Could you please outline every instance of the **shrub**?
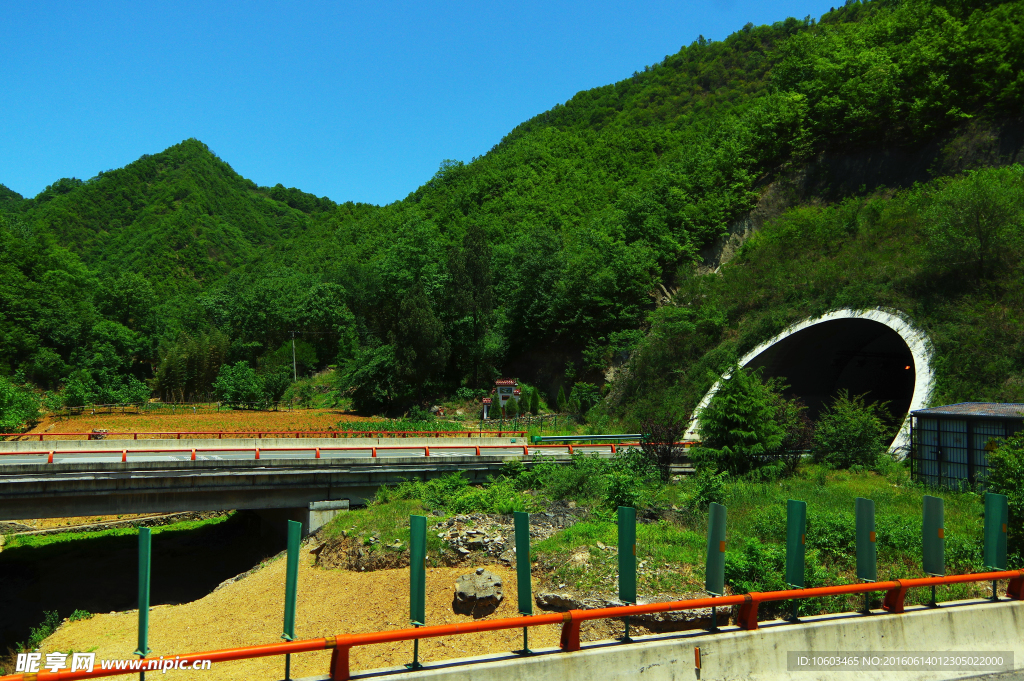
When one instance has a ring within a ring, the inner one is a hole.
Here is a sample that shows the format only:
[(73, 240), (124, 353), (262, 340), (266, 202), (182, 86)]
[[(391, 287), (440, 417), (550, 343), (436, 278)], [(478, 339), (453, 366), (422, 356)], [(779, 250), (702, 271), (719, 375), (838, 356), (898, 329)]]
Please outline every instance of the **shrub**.
[(506, 418), (514, 418), (519, 415), (519, 401), (513, 397), (509, 399), (506, 403), (505, 408), (505, 414)]
[(807, 529), (807, 541), (808, 545), (817, 549), (820, 553), (831, 561), (848, 561), (856, 554), (855, 541), (855, 521), (852, 514), (834, 511), (813, 511), (808, 514)]
[(886, 552), (894, 554), (901, 553), (920, 556), (921, 552), (921, 521), (896, 515), (883, 515), (876, 517), (876, 527), (877, 545), (879, 553)]
[(584, 382), (576, 382), (571, 392), (568, 403), (571, 410), (576, 413), (583, 415), (600, 402), (600, 390), (596, 385)]
[(1024, 435), (1016, 435), (1002, 443), (997, 450), (989, 454), (988, 486), (991, 492), (1007, 495), (1009, 510), (1007, 544), (1008, 554), (1013, 554), (1018, 564), (1024, 557), (1024, 483)]
[(785, 549), (777, 544), (763, 542), (748, 538), (743, 538), (736, 541), (734, 546), (726, 552), (725, 563), (725, 580), (735, 594), (777, 590), (787, 589), (784, 579), (785, 571)]
[(843, 390), (817, 421), (814, 437), (816, 460), (827, 464), (834, 468), (849, 468), (855, 464), (872, 469), (885, 449), (884, 437), (886, 428), (880, 412), (881, 404), (865, 403), (865, 395), (851, 397)]
[(649, 497), (648, 492), (642, 480), (627, 472), (621, 471), (614, 471), (608, 475), (606, 504), (612, 509), (622, 506), (630, 507), (640, 510), (647, 507)]
[(18, 387), (9, 382), (6, 378), (0, 377), (0, 432), (13, 432), (18, 431), (38, 418), (39, 403), (34, 394)]
[(444, 509), (451, 501), (459, 496), (469, 484), (467, 479), (458, 470), (422, 483), (420, 498), (427, 509)]
[(578, 501), (583, 501), (601, 497), (605, 491), (609, 464), (600, 458), (575, 452), (569, 465), (559, 465), (548, 461), (537, 466), (538, 480), (541, 488), (548, 497), (557, 500), (571, 499)]
[(694, 493), (690, 500), (691, 508), (706, 510), (711, 502), (723, 504), (725, 500), (725, 480), (727, 473), (723, 471), (718, 473), (708, 468), (702, 468), (696, 475), (694, 483)]
[(666, 411), (659, 416), (647, 418), (641, 422), (641, 429), (643, 434), (641, 445), (644, 455), (650, 463), (656, 466), (663, 482), (668, 482), (670, 478), (670, 467), (677, 454), (675, 443), (681, 441), (689, 421), (686, 417), (676, 412)]
[(229, 404), (237, 404), (258, 403), (264, 401), (264, 386), (262, 378), (244, 361), (239, 361), (233, 365), (223, 364), (213, 385), (215, 394), (220, 401)]
[(37, 627), (31, 628), (28, 641), (20, 646), (26, 651), (31, 651), (37, 649), (43, 641), (55, 632), (61, 623), (58, 611), (44, 611), (44, 621)]

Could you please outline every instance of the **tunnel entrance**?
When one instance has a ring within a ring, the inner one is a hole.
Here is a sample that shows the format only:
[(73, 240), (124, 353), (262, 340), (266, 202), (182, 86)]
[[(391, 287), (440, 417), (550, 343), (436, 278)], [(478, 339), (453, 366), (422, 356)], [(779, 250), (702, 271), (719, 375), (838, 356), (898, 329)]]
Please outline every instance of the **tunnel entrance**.
[[(907, 412), (927, 407), (933, 390), (932, 351), (929, 339), (899, 311), (878, 308), (869, 310), (841, 309), (796, 324), (746, 354), (738, 363), (742, 366), (761, 370), (764, 378), (777, 377), (787, 383), (786, 397), (799, 399), (808, 407), (808, 416), (815, 420), (840, 391), (845, 389), (852, 395), (864, 394), (870, 402), (888, 402), (887, 410), (897, 428), (889, 449), (899, 455), (906, 455), (910, 444), (910, 422)], [(696, 415), (708, 405), (718, 388), (717, 382), (696, 407), (691, 425), (686, 434), (687, 439), (699, 439)]]
[(778, 377), (788, 384), (785, 394), (787, 398), (799, 398), (807, 407), (807, 415), (815, 420), (841, 390), (847, 390), (851, 396), (865, 394), (867, 402), (886, 403), (891, 423), (897, 426), (902, 423), (910, 407), (914, 393), (916, 372), (913, 354), (907, 344), (897, 332), (884, 324), (866, 319), (839, 319), (810, 326), (779, 341), (751, 359), (745, 366), (754, 369), (761, 368), (763, 377)]

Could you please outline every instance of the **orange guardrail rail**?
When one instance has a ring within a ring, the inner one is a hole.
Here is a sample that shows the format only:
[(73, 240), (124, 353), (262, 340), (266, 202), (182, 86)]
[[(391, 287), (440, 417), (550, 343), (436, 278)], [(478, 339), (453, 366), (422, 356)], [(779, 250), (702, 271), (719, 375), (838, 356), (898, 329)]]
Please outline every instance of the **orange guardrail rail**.
[[(740, 605), (737, 623), (741, 629), (752, 630), (758, 628), (757, 609), (760, 603), (766, 602), (885, 591), (882, 608), (892, 614), (904, 613), (904, 601), (908, 589), (946, 584), (1008, 580), (1007, 595), (1010, 600), (1024, 600), (1024, 570), (1005, 571), (851, 584), (748, 594), (586, 610), (570, 610), (566, 612), (367, 633), (351, 634), (173, 656), (184, 664), (205, 660), (221, 662), (324, 650), (333, 650), (329, 671), (332, 681), (346, 681), (350, 678), (349, 653), (351, 647), (472, 633), (556, 624), (562, 624), (560, 647), (565, 652), (579, 651), (580, 647), (580, 626), (583, 621), (712, 607)], [(0, 677), (0, 681), (66, 681), (136, 673), (140, 669), (95, 669), (91, 671), (44, 670), (38, 672), (16, 674)]]
[(476, 430), (460, 431), (401, 431), (373, 430), (355, 431), (351, 430), (339, 431), (180, 431), (158, 432), (90, 432), (74, 433), (70, 432), (30, 433), (0, 433), (0, 438), (29, 438), (44, 441), (45, 436), (54, 439), (61, 437), (81, 437), (85, 439), (114, 439), (114, 436), (130, 436), (136, 440), (141, 436), (155, 436), (148, 439), (180, 439), (184, 436), (200, 436), (206, 439), (218, 439), (242, 437), (260, 439), (264, 437), (289, 436), (298, 439), (306, 437), (322, 436), (327, 438), (350, 437), (482, 437), (526, 437), (527, 431), (492, 430), (480, 431)]

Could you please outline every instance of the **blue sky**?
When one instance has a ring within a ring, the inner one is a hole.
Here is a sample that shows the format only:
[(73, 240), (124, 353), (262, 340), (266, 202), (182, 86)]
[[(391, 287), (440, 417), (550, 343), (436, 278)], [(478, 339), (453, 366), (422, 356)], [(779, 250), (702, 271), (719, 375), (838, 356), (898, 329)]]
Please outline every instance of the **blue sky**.
[(383, 204), (401, 199), (431, 177), (443, 159), (469, 160), (486, 152), (519, 123), (584, 90), (618, 81), (690, 43), (700, 35), (718, 41), (750, 21), (759, 24), (825, 13), (836, 0), (783, 0), (773, 3), (740, 0), (541, 2), (350, 3), (338, 2), (39, 2), (5, 3), (0, 28), (0, 57), (4, 82), (0, 95), (0, 183), (31, 197), (60, 177), (88, 178), (194, 136), (203, 141), (239, 173), (262, 185), (282, 184), (332, 198)]

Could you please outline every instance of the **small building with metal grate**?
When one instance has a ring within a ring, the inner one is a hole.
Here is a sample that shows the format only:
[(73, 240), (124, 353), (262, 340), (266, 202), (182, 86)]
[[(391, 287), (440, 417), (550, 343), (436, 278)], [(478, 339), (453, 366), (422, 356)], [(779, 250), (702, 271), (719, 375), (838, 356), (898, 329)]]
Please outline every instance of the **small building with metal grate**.
[(988, 470), (988, 453), (997, 447), (999, 441), (1024, 429), (1024, 404), (1012, 403), (982, 403), (969, 402), (911, 411), (911, 471), (914, 479), (927, 484), (958, 488), (985, 482)]

